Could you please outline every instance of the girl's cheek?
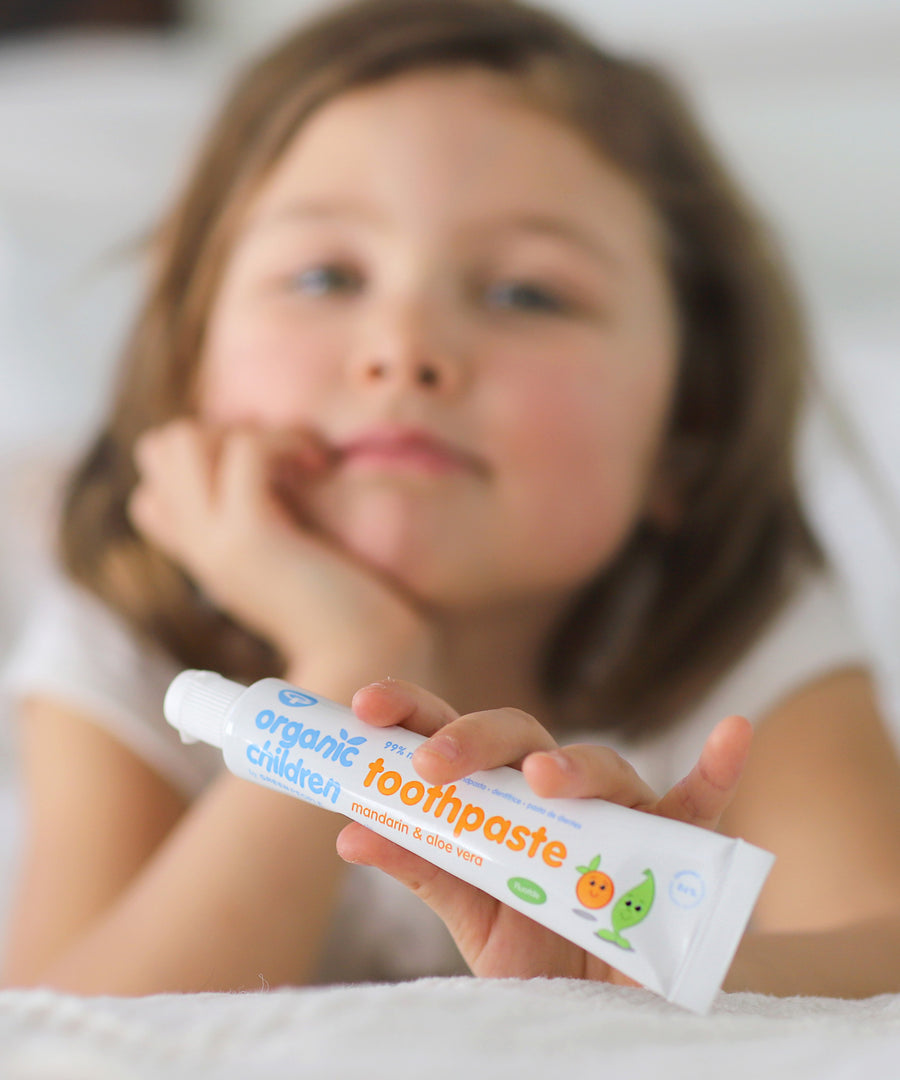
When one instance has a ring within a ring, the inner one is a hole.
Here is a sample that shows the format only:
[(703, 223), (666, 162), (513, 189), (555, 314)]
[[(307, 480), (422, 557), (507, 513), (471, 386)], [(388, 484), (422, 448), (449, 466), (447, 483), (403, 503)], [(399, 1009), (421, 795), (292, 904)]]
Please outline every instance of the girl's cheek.
[(211, 339), (202, 366), (198, 407), (202, 416), (216, 423), (254, 422), (270, 426), (291, 425), (308, 418), (325, 374), (320, 343), (305, 341), (302, 335), (287, 333), (277, 326), (253, 322), (248, 325), (237, 320), (220, 324)]
[(555, 372), (521, 370), (492, 398), (494, 429), (503, 439), (510, 454), (523, 462), (530, 460), (538, 468), (546, 467), (559, 455), (573, 460), (603, 444), (603, 431), (608, 431), (609, 400), (605, 392), (598, 392), (597, 379), (586, 380), (575, 378), (561, 364)]
[(560, 530), (569, 531), (574, 546), (588, 552), (613, 546), (641, 509), (647, 478), (648, 447), (656, 441), (652, 434), (658, 425), (657, 410), (597, 370), (587, 379), (578, 366), (560, 365), (551, 378), (523, 371), (517, 382), (508, 384), (505, 404), (501, 406), (504, 424), (493, 432), (503, 442), (497, 448), (504, 460), (506, 475), (515, 484), (516, 499), (527, 513), (528, 503), (556, 521)]

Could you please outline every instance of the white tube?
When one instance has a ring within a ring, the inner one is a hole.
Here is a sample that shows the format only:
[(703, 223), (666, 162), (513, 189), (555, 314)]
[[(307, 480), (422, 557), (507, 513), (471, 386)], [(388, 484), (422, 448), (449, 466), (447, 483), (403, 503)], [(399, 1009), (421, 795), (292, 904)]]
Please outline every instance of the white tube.
[(476, 773), (454, 783), (430, 786), (414, 772), (409, 759), (425, 738), (397, 726), (382, 730), (363, 723), (347, 708), (278, 679), (264, 679), (247, 688), (210, 672), (184, 671), (172, 682), (165, 699), (165, 716), (187, 742), (201, 739), (221, 748), (227, 768), (236, 775), (352, 818), (522, 912), (673, 1002), (699, 1013), (706, 1013), (726, 974), (774, 856), (745, 842), (596, 799), (540, 799), (534, 795), (520, 772), (507, 767)]

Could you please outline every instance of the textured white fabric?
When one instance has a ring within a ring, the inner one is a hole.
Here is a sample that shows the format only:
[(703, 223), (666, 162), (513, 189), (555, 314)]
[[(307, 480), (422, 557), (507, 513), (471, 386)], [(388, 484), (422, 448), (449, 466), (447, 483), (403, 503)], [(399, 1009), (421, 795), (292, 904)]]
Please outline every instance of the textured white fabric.
[(308, 1078), (435, 1080), (534, 1078), (622, 1077), (631, 1080), (698, 1080), (726, 1076), (731, 1080), (857, 1080), (861, 1077), (895, 1077), (900, 1056), (900, 994), (855, 1001), (720, 994), (709, 1016), (699, 1017), (673, 1007), (648, 991), (567, 980), (483, 980), (456, 978), (383, 985), (225, 995), (163, 995), (141, 999), (82, 999), (41, 990), (0, 993), (0, 1074), (7, 1080), (226, 1080)]

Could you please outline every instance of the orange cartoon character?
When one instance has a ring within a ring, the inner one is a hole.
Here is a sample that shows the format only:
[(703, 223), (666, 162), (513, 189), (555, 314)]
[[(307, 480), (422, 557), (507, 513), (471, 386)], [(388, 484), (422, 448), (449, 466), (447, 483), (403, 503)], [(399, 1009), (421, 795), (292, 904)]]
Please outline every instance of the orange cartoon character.
[[(588, 909), (595, 910), (602, 908), (611, 902), (614, 894), (614, 884), (610, 877), (599, 869), (601, 857), (598, 853), (587, 866), (576, 866), (577, 870), (581, 875), (576, 885), (576, 896), (583, 907)], [(574, 912), (587, 918), (594, 919), (589, 913), (576, 908)]]

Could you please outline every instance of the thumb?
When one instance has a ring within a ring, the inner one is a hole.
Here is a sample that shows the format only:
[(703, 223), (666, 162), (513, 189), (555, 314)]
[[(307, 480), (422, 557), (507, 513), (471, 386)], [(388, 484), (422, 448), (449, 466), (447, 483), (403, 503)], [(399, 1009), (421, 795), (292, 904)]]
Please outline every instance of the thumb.
[(654, 807), (653, 812), (662, 816), (711, 829), (716, 827), (721, 816), (734, 797), (748, 758), (753, 732), (751, 723), (742, 716), (731, 716), (719, 722), (707, 738), (697, 763), (688, 775), (676, 784)]

